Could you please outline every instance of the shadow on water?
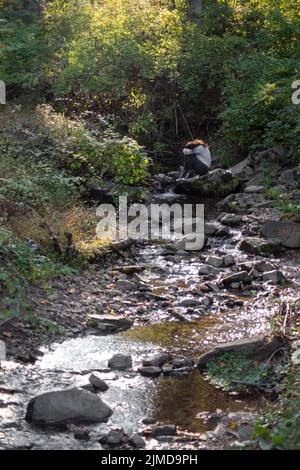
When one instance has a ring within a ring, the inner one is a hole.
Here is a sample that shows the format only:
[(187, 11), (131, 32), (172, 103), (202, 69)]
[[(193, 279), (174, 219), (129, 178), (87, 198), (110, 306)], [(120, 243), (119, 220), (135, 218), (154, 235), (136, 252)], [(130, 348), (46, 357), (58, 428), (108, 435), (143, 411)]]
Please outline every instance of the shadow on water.
[(260, 403), (257, 397), (248, 397), (242, 400), (223, 392), (208, 384), (204, 379), (203, 375), (195, 370), (187, 376), (183, 377), (171, 377), (165, 380), (161, 380), (155, 392), (154, 401), (154, 415), (157, 420), (169, 424), (178, 424), (182, 429), (194, 432), (203, 432), (214, 428), (216, 423), (212, 422), (204, 423), (202, 413), (210, 414), (222, 411), (225, 412), (248, 411), (258, 409)]
[[(197, 369), (184, 376), (163, 377), (157, 380), (157, 385), (152, 391), (153, 395), (151, 400), (152, 404), (153, 416), (163, 423), (179, 425), (182, 429), (194, 432), (202, 432), (213, 429), (217, 424), (213, 422), (204, 422), (202, 414), (207, 415), (221, 411), (225, 413), (256, 410), (261, 406), (261, 400), (256, 396), (248, 396), (241, 398), (224, 392), (209, 384)], [(172, 322), (161, 324), (156, 324), (146, 327), (134, 328), (122, 335), (130, 339), (159, 345), (171, 352), (189, 353), (191, 356), (191, 343), (195, 333), (202, 329), (202, 333), (216, 322), (210, 318), (206, 318), (201, 321), (184, 324), (176, 322)], [(194, 341), (199, 345), (198, 341)]]

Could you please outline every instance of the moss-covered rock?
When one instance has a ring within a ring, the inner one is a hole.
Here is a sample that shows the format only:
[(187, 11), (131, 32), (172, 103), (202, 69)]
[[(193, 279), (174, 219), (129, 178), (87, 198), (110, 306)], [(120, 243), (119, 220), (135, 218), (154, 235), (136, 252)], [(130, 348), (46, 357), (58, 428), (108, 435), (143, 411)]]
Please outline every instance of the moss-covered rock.
[(237, 190), (240, 184), (240, 179), (230, 171), (222, 169), (217, 169), (210, 172), (206, 175), (201, 177), (197, 176), (188, 180), (182, 180), (177, 182), (175, 189), (176, 193), (191, 194), (196, 194), (206, 196), (225, 196)]
[(223, 200), (218, 203), (217, 206), (221, 211), (229, 210), (232, 212), (242, 212), (251, 210), (255, 210), (262, 207), (266, 207), (270, 205), (270, 201), (267, 201), (263, 194), (249, 193), (251, 194), (243, 193), (238, 193), (234, 194), (230, 194)]

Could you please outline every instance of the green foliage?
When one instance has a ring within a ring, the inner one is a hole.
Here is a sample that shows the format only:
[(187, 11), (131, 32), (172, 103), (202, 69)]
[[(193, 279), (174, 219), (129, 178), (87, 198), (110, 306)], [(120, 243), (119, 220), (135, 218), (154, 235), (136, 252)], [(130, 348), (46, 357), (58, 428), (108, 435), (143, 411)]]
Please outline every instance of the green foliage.
[[(19, 106), (12, 107), (7, 112), (0, 114), (0, 151), (13, 157), (18, 157), (16, 167), (25, 160), (19, 157), (25, 154), (30, 160), (28, 170), (23, 166), (23, 170), (29, 175), (30, 183), (26, 182), (20, 175), (20, 191), (32, 191), (41, 196), (38, 186), (43, 187), (48, 195), (48, 188), (51, 186), (57, 200), (65, 200), (64, 195), (72, 197), (76, 190), (80, 192), (81, 179), (87, 180), (93, 177), (101, 178), (105, 175), (124, 185), (136, 185), (143, 184), (147, 175), (148, 160), (140, 147), (135, 140), (121, 136), (103, 119), (101, 125), (89, 125), (80, 120), (72, 120), (60, 113), (55, 113), (50, 106), (43, 105), (34, 109), (24, 110)], [(60, 168), (60, 174), (53, 174), (52, 168)], [(43, 180), (39, 182), (35, 180), (35, 175)], [(14, 174), (15, 170), (12, 166), (9, 170)]]
[(0, 313), (1, 317), (6, 318), (10, 316), (18, 316), (30, 311), (30, 305), (28, 301), (29, 283), (59, 275), (69, 275), (75, 272), (72, 269), (48, 258), (40, 253), (37, 246), (33, 242), (27, 241), (27, 242), (16, 239), (11, 232), (3, 227), (0, 227)]
[(274, 189), (271, 189), (266, 192), (266, 194), (273, 202), (273, 207), (276, 207), (280, 209), (282, 213), (285, 218), (289, 216), (293, 217), (294, 216), (299, 216), (300, 212), (300, 208), (298, 203), (294, 203), (287, 197), (285, 193), (282, 193), (282, 191)]
[(46, 209), (51, 210), (54, 208), (65, 208), (77, 202), (80, 186), (79, 178), (69, 177), (62, 171), (58, 173), (50, 162), (44, 162), (31, 160), (27, 158), (21, 157), (13, 159), (12, 155), (4, 157), (0, 154), (0, 172), (2, 176), (0, 190), (0, 204), (2, 215), (14, 215), (19, 212), (33, 210), (46, 215)]
[(221, 2), (231, 5), (234, 21), (231, 14), (231, 26), (230, 35), (240, 35), (245, 41), (246, 46), (229, 64), (225, 86), (222, 91), (223, 97), (223, 106), (220, 115), (221, 125), (219, 135), (231, 151), (243, 155), (259, 148), (268, 148), (282, 143), (288, 156), (295, 159), (299, 158), (299, 129), (300, 121), (297, 106), (293, 105), (291, 99), (293, 81), (299, 79), (300, 71), (298, 57), (299, 57), (300, 1), (293, 2), (277, 1), (269, 1)]
[(34, 0), (29, 1), (21, 0), (0, 0), (0, 78), (5, 81), (8, 86), (12, 85), (14, 92), (19, 92), (20, 89), (31, 90), (36, 86), (41, 87), (46, 78), (45, 73), (45, 64), (47, 63), (48, 47), (43, 24), (38, 6), (38, 2)]
[(233, 390), (242, 391), (246, 391), (250, 388), (269, 390), (273, 388), (276, 383), (276, 379), (282, 372), (282, 367), (278, 364), (265, 364), (248, 358), (240, 353), (229, 352), (221, 355), (214, 360), (208, 363), (206, 377), (209, 382), (218, 387), (228, 391)]
[(299, 367), (293, 366), (289, 371), (285, 380), (280, 398), (279, 405), (269, 410), (257, 421), (255, 431), (255, 437), (258, 439), (260, 448), (264, 450), (276, 449), (295, 450), (300, 450), (300, 416), (299, 412), (300, 402), (300, 396)]
[(297, 187), (294, 189), (292, 189), (288, 192), (284, 191), (278, 187), (272, 187), (272, 181), (267, 180), (265, 183), (266, 189), (265, 194), (268, 199), (272, 201), (272, 206), (280, 209), (283, 219), (294, 219), (298, 220), (300, 213), (300, 209), (298, 201), (299, 196), (300, 182), (297, 183)]
[[(55, 0), (45, 3), (43, 9), (36, 8), (39, 2), (22, 0), (2, 1), (4, 7), (0, 14), (0, 77), (7, 81), (10, 91), (22, 89), (42, 92), (64, 100), (65, 108), (80, 113), (85, 110), (109, 113), (117, 117), (121, 129), (148, 146), (158, 143), (167, 144), (187, 139), (191, 131), (194, 136), (214, 137), (217, 150), (227, 161), (245, 156), (251, 151), (283, 144), (288, 158), (299, 159), (300, 136), (298, 107), (291, 102), (293, 80), (299, 80), (300, 0), (291, 2), (284, 0), (221, 0), (204, 2), (201, 24), (191, 20), (186, 1), (126, 0)], [(80, 146), (74, 162), (69, 164), (79, 171), (87, 166), (87, 152), (93, 168), (101, 150), (95, 144), (93, 135), (87, 140), (79, 135)]]
[[(85, 182), (94, 176), (100, 180), (104, 175), (111, 178), (120, 191), (130, 191), (131, 186), (143, 184), (147, 175), (148, 162), (141, 148), (133, 139), (123, 138), (111, 128), (105, 119), (101, 119), (101, 126), (95, 126), (78, 120), (72, 120), (59, 113), (55, 113), (50, 106), (40, 106), (28, 109), (21, 106), (12, 106), (0, 115), (0, 172), (1, 176), (0, 195), (1, 229), (0, 268), (1, 279), (0, 283), (2, 316), (15, 315), (25, 312), (29, 309), (27, 298), (31, 283), (60, 275), (67, 275), (73, 272), (71, 266), (81, 269), (97, 254), (104, 242), (96, 237), (97, 218), (95, 208), (88, 208), (81, 199)], [(72, 253), (67, 255), (66, 232), (71, 233), (74, 246)], [(51, 235), (45, 227), (45, 222), (57, 237), (62, 253), (55, 248)]]

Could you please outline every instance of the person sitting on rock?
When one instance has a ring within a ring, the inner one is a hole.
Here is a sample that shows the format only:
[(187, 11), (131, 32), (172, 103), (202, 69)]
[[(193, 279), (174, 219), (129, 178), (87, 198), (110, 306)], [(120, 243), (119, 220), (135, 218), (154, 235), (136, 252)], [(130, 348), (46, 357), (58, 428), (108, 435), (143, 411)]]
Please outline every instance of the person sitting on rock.
[(207, 174), (211, 165), (211, 156), (208, 145), (202, 140), (194, 140), (186, 144), (183, 150), (184, 158), (184, 169), (177, 181), (182, 180), (186, 180), (192, 178), (195, 174), (198, 175), (203, 176)]

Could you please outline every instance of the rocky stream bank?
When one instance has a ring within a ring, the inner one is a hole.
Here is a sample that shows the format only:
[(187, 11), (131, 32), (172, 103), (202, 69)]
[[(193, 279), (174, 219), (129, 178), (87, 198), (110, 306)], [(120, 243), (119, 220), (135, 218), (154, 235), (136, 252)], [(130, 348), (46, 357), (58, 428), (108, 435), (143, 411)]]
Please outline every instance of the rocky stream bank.
[[(150, 197), (156, 201), (194, 201), (206, 204), (205, 247), (200, 252), (188, 252), (171, 240), (163, 242), (138, 242), (117, 253), (111, 251), (85, 273), (73, 277), (56, 279), (46, 285), (34, 287), (31, 294), (37, 326), (23, 320), (9, 320), (0, 326), (0, 449), (88, 449), (115, 448), (180, 449), (221, 449), (253, 445), (253, 424), (257, 414), (268, 403), (269, 397), (256, 390), (250, 395), (224, 392), (209, 384), (203, 375), (207, 362), (223, 351), (242, 351), (259, 360), (268, 360), (280, 350), (288, 351), (293, 344), (274, 334), (274, 319), (283, 315), (286, 331), (290, 323), (298, 321), (300, 274), (300, 225), (296, 222), (282, 221), (280, 211), (273, 208), (265, 197), (252, 164), (248, 160), (228, 172), (216, 170), (202, 184), (197, 177), (188, 189), (178, 187), (173, 191), (176, 173), (156, 175), (152, 183), (157, 192)], [(206, 198), (210, 187), (219, 188), (218, 201)], [(293, 185), (292, 176), (284, 184), (281, 171), (279, 184)]]

